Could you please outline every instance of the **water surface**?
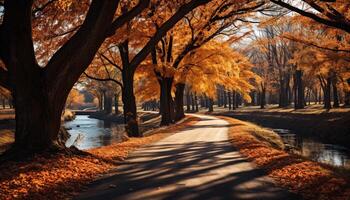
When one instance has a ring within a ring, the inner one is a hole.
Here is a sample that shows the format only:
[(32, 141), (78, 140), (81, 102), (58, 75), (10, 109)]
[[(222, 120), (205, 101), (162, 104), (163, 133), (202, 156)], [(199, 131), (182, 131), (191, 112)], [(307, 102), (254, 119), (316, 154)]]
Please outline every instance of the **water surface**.
[(293, 151), (303, 156), (311, 159), (315, 161), (336, 166), (350, 168), (350, 150), (344, 147), (338, 145), (330, 144), (323, 143), (314, 138), (305, 137), (293, 133), (289, 130), (285, 129), (272, 129), (280, 135), (284, 143), (291, 147)]
[(77, 148), (82, 149), (89, 149), (97, 147), (109, 145), (114, 142), (121, 142), (124, 137), (124, 131), (125, 129), (123, 124), (118, 124), (96, 119), (87, 117), (89, 115), (77, 115), (75, 119), (72, 121), (64, 123), (64, 126), (69, 129), (68, 131), (71, 135), (71, 136), (66, 143), (66, 146), (71, 146), (73, 143)]

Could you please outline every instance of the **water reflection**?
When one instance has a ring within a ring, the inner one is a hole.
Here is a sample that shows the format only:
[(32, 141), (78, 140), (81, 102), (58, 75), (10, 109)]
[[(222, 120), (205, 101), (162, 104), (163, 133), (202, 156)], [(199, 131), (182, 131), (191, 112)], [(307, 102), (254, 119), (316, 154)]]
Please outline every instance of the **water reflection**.
[(90, 118), (86, 115), (77, 115), (75, 120), (65, 123), (64, 126), (70, 130), (68, 130), (71, 136), (66, 143), (66, 146), (70, 146), (73, 144), (80, 149), (89, 149), (102, 146), (108, 145), (114, 142), (119, 142), (123, 140), (125, 127), (121, 124), (117, 124), (109, 122), (96, 119)]
[(328, 164), (335, 166), (340, 166), (350, 168), (350, 150), (344, 147), (338, 146), (339, 145), (325, 144), (323, 143), (311, 138), (307, 138), (291, 133), (290, 130), (282, 129), (272, 129), (280, 135), (284, 142), (287, 146), (292, 148), (294, 152), (309, 158), (315, 161)]

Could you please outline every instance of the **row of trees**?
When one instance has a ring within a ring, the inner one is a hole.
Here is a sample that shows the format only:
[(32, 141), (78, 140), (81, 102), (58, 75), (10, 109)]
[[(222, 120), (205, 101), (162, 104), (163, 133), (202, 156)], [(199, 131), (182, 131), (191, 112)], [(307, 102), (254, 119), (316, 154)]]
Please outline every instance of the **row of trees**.
[[(252, 61), (255, 65), (255, 70), (263, 79), (259, 88), (259, 93), (265, 96), (267, 91), (272, 102), (277, 100), (280, 107), (284, 107), (288, 106), (293, 102), (296, 109), (304, 108), (307, 101), (311, 101), (317, 102), (322, 99), (324, 103), (324, 107), (329, 110), (332, 106), (330, 101), (333, 101), (333, 107), (339, 107), (340, 101), (349, 106), (349, 84), (350, 80), (349, 67), (349, 36), (342, 31), (331, 29), (304, 18), (298, 16), (294, 17), (284, 17), (264, 25), (258, 34), (253, 37), (254, 46), (244, 49), (250, 56)], [(263, 101), (260, 107), (264, 107)], [(273, 95), (278, 93), (278, 97)]]
[[(211, 106), (217, 94), (216, 86), (224, 87), (226, 92), (237, 92), (248, 101), (252, 98), (248, 95), (255, 85), (266, 87), (256, 74), (251, 71), (252, 66), (245, 56), (231, 48), (233, 44), (246, 34), (242, 28), (247, 26), (257, 17), (256, 12), (268, 14), (274, 6), (263, 0), (185, 0), (173, 1), (151, 0), (134, 1), (86, 0), (81, 1), (65, 0), (0, 0), (1, 19), (0, 32), (1, 50), (0, 84), (11, 92), (16, 108), (16, 126), (15, 143), (11, 151), (19, 155), (51, 149), (61, 149), (65, 146), (57, 140), (60, 126), (60, 117), (70, 91), (79, 78), (88, 78), (111, 83), (94, 86), (106, 106), (111, 104), (110, 97), (120, 95), (123, 103), (124, 118), (129, 136), (142, 136), (138, 130), (135, 91), (140, 91), (140, 99), (147, 100), (159, 97), (163, 126), (173, 122), (184, 117), (183, 99), (186, 88), (196, 95), (206, 98)], [(349, 21), (346, 17), (349, 8), (342, 6), (345, 1), (331, 3), (305, 0), (305, 2), (321, 13), (321, 16), (305, 11), (279, 0), (270, 0), (274, 3), (295, 11), (338, 30), (349, 32)], [(281, 74), (280, 85), (288, 85), (288, 81)], [(280, 102), (287, 97), (287, 93), (281, 90)], [(275, 58), (274, 63), (283, 60), (288, 51), (284, 50), (283, 58)], [(116, 87), (120, 87), (120, 93), (116, 92)]]
[[(350, 14), (349, 2), (345, 0), (331, 1), (324, 1), (302, 0), (305, 6), (300, 6), (281, 0), (270, 0), (274, 3), (297, 13), (306, 18), (298, 18), (294, 21), (298, 26), (299, 30), (296, 35), (288, 34), (284, 37), (302, 45), (296, 51), (292, 63), (297, 66), (295, 77), (296, 83), (301, 84), (300, 77), (305, 72), (305, 77), (304, 85), (309, 84), (309, 94), (315, 81), (309, 78), (316, 76), (319, 81), (320, 89), (314, 89), (315, 97), (319, 93), (323, 93), (324, 106), (328, 109), (331, 108), (331, 90), (333, 90), (334, 107), (339, 107), (338, 87), (342, 88), (344, 95), (344, 101), (345, 105), (350, 105), (350, 79), (349, 70), (349, 43), (350, 23), (349, 12)], [(300, 88), (299, 90), (303, 90), (304, 86), (301, 85), (295, 88)], [(297, 107), (302, 107), (303, 103), (301, 101)], [(299, 98), (302, 98), (302, 91), (300, 93)]]
[[(238, 29), (248, 23), (243, 20), (250, 17), (258, 10), (263, 8), (263, 2), (240, 1), (214, 1), (190, 12), (154, 45), (149, 56), (133, 70), (130, 71), (129, 62), (130, 58), (136, 58), (138, 54), (133, 49), (142, 49), (153, 32), (157, 31), (164, 20), (162, 16), (168, 12), (168, 16), (175, 12), (174, 7), (167, 7), (158, 14), (151, 7), (152, 16), (144, 21), (132, 20), (121, 30), (126, 37), (115, 36), (106, 41), (99, 51), (85, 75), (93, 80), (112, 82), (120, 87), (126, 121), (130, 133), (137, 135), (136, 103), (133, 89), (135, 88), (139, 101), (160, 100), (160, 112), (162, 116), (161, 125), (167, 125), (184, 117), (183, 100), (185, 85), (200, 94), (205, 94), (212, 97), (215, 84), (223, 81), (225, 77), (237, 77), (229, 80), (227, 87), (234, 87), (245, 92), (253, 87), (242, 79), (241, 84), (238, 80), (245, 76), (249, 79), (250, 74), (239, 73), (239, 66), (243, 70), (250, 71), (243, 68), (247, 65), (233, 66), (236, 61), (240, 59), (242, 55), (232, 53), (232, 49), (228, 46), (242, 37), (237, 34)], [(128, 123), (127, 117), (133, 117), (132, 124)], [(223, 42), (212, 41), (219, 38)], [(131, 85), (134, 81), (137, 85)], [(101, 73), (96, 73), (99, 69)], [(236, 70), (235, 74), (231, 73)]]
[[(16, 107), (16, 128), (15, 141), (12, 150), (20, 155), (49, 149), (60, 149), (65, 147), (57, 140), (60, 127), (60, 117), (70, 90), (93, 60), (104, 41), (117, 35), (126, 36), (122, 31), (133, 21), (144, 21), (168, 7), (173, 8), (173, 13), (166, 13), (158, 29), (153, 31), (145, 46), (131, 59), (124, 57), (123, 76), (123, 101), (129, 103), (124, 103), (124, 112), (129, 113), (136, 113), (133, 89), (133, 73), (137, 67), (148, 55), (157, 42), (179, 21), (189, 12), (197, 7), (205, 4), (210, 1), (179, 1), (175, 2), (157, 1), (120, 1), (98, 0), (89, 1), (51, 0), (44, 1), (40, 0), (34, 1), (21, 0), (17, 1), (7, 0), (1, 2), (3, 12), (0, 33), (1, 49), (0, 53), (3, 64), (1, 71), (1, 85), (11, 90)], [(128, 129), (131, 136), (139, 136), (137, 126), (131, 124)], [(134, 120), (136, 116), (131, 115), (129, 121)], [(127, 52), (123, 47), (123, 52)]]
[[(349, 84), (350, 80), (349, 71), (349, 35), (343, 31), (347, 28), (337, 27), (335, 14), (347, 21), (345, 16), (348, 11), (347, 3), (342, 2), (330, 3), (311, 2), (310, 0), (309, 5), (319, 11), (325, 23), (321, 24), (318, 16), (296, 8), (291, 4), (276, 2), (276, 3), (295, 10), (304, 15), (313, 19), (317, 18), (316, 22), (304, 17), (296, 16), (292, 16), (277, 18), (260, 18), (260, 20), (265, 22), (260, 24), (259, 29), (252, 37), (252, 41), (248, 46), (242, 50), (250, 59), (254, 64), (253, 71), (261, 76), (261, 81), (255, 84), (256, 91), (251, 92), (252, 105), (260, 104), (261, 108), (264, 108), (266, 103), (278, 103), (280, 107), (285, 107), (290, 106), (293, 102), (296, 109), (300, 109), (312, 101), (318, 103), (323, 102), (325, 108), (339, 107), (342, 102), (345, 106), (350, 105), (350, 89)], [(187, 110), (192, 112), (197, 110), (198, 98), (203, 98), (195, 92), (188, 92), (185, 99), (187, 103)], [(217, 106), (226, 105), (230, 99), (228, 93), (239, 93), (239, 91), (231, 91), (217, 85), (218, 91), (222, 91), (223, 95), (217, 95)], [(277, 10), (279, 15), (283, 15), (285, 10)], [(328, 27), (330, 26), (335, 27), (336, 29)], [(329, 14), (333, 12), (333, 16)]]

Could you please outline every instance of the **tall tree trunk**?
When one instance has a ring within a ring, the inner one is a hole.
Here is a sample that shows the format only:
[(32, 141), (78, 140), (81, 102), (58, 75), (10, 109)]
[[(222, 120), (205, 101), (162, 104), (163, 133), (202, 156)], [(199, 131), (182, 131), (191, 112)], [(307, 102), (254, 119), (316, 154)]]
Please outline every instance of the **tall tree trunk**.
[(260, 108), (263, 109), (265, 108), (266, 102), (266, 88), (262, 82), (261, 85), (261, 91), (260, 104)]
[(350, 106), (350, 78), (349, 78), (346, 80), (347, 84), (349, 90), (345, 90), (344, 94), (345, 92), (345, 101), (344, 102), (345, 106)]
[(126, 131), (129, 137), (142, 137), (142, 133), (139, 130), (137, 116), (137, 110), (135, 97), (134, 92), (134, 77), (135, 71), (136, 69), (130, 66), (129, 55), (129, 40), (125, 40), (125, 41), (121, 43), (118, 47), (123, 66), (122, 69), (122, 79), (123, 83), (122, 92), (122, 96), (124, 115), (124, 121), (126, 125)]
[(115, 94), (114, 99), (114, 103), (115, 113), (117, 116), (120, 112), (119, 111), (119, 94)]
[(175, 101), (175, 121), (178, 121), (184, 118), (185, 117), (183, 105), (183, 99), (185, 87), (185, 84), (181, 83), (177, 83), (179, 84), (176, 84)]
[(191, 93), (191, 100), (192, 106), (191, 111), (194, 112), (195, 110), (195, 102), (194, 95), (195, 94)]
[(227, 94), (226, 90), (223, 90), (223, 102), (224, 108), (227, 108)]
[(218, 107), (221, 107), (222, 105), (222, 93), (221, 95), (222, 91), (221, 93), (221, 88), (219, 85), (217, 88), (217, 103)]
[(194, 98), (195, 102), (195, 111), (198, 112), (199, 111), (198, 104), (198, 98), (196, 94), (195, 94)]
[(239, 108), (239, 104), (240, 106), (242, 102), (241, 95), (238, 93), (236, 93), (236, 98), (235, 102), (236, 104), (236, 108)]
[(205, 102), (203, 96), (200, 96), (200, 104), (201, 108), (205, 107)]
[(313, 92), (314, 96), (313, 94), (314, 98), (312, 99), (314, 100), (314, 104), (317, 104), (318, 93), (318, 89), (316, 87)]
[(287, 106), (291, 105), (292, 99), (292, 91), (290, 87), (290, 74), (288, 74), (286, 80), (287, 78), (286, 82), (285, 91), (287, 97), (286, 100), (286, 104)]
[(286, 84), (286, 80), (282, 79), (280, 82), (279, 101), (279, 107), (281, 107), (282, 108), (287, 106), (288, 105), (287, 100), (288, 102), (288, 97), (286, 92), (287, 90)]
[(209, 103), (208, 107), (209, 109), (208, 110), (209, 112), (213, 112), (213, 106), (214, 102), (212, 98), (209, 98), (208, 103)]
[(322, 104), (322, 94), (323, 88), (321, 87), (319, 91), (318, 102), (320, 104)]
[(323, 93), (324, 93), (324, 108), (327, 109), (331, 109), (331, 87), (332, 77), (330, 76), (328, 76), (326, 80), (326, 82)]
[(283, 91), (283, 87), (284, 83), (282, 79), (279, 81), (280, 86), (279, 84), (279, 107), (283, 107), (283, 102), (284, 96), (282, 95), (284, 95)]
[(251, 105), (256, 106), (257, 105), (256, 100), (256, 91), (252, 91), (250, 94), (252, 101), (251, 100)]
[(298, 88), (297, 75), (297, 71), (296, 71), (293, 77), (293, 81), (294, 85), (293, 83), (294, 98), (294, 108), (297, 109), (298, 109)]
[(110, 93), (105, 91), (104, 94), (104, 107), (103, 109), (106, 114), (111, 114), (112, 112), (112, 96), (109, 94)]
[(186, 111), (189, 112), (191, 108), (190, 105), (191, 107), (191, 100), (190, 93), (187, 89), (186, 94)]
[(15, 82), (16, 83), (13, 89), (13, 94), (16, 107), (15, 112), (16, 126), (14, 150), (20, 150), (24, 155), (33, 152), (38, 152), (46, 150), (53, 150), (64, 149), (65, 147), (64, 141), (62, 141), (59, 133), (61, 121), (61, 113), (65, 105), (65, 102), (69, 93), (69, 89), (67, 88), (63, 90), (58, 94), (50, 93), (48, 86), (45, 82), (45, 76), (42, 75), (41, 70), (43, 69), (38, 69), (35, 73), (17, 75)]
[(295, 105), (295, 109), (300, 109), (304, 108), (305, 102), (304, 91), (304, 87), (302, 81), (302, 71), (300, 70), (296, 70), (295, 75), (295, 92), (295, 97), (294, 97), (296, 100)]
[(209, 108), (209, 101), (207, 96), (205, 94), (204, 97), (204, 102), (205, 108)]
[(231, 91), (228, 91), (228, 102), (229, 110), (233, 109), (232, 108), (232, 102), (231, 95)]
[(100, 111), (103, 110), (103, 92), (98, 92), (98, 102), (99, 100), (98, 104), (98, 108)]
[(173, 124), (174, 109), (173, 100), (171, 95), (171, 91), (173, 80), (173, 78), (163, 77), (159, 80), (159, 81), (161, 85), (161, 95), (160, 99), (161, 113), (161, 124), (162, 126), (171, 124), (172, 122)]
[(232, 94), (232, 109), (235, 110), (236, 108), (236, 91), (233, 91)]
[[(17, 152), (15, 156), (25, 156), (32, 153), (41, 151), (65, 148), (64, 143), (60, 142), (58, 135), (61, 121), (61, 114), (64, 107), (70, 89), (69, 85), (65, 87), (61, 86), (58, 91), (52, 89), (58, 85), (50, 85), (46, 70), (40, 67), (36, 62), (33, 46), (31, 30), (32, 1), (5, 1), (5, 14), (1, 28), (1, 58), (8, 68), (9, 80), (11, 80), (11, 89), (15, 107), (16, 130), (14, 144), (9, 152)], [(66, 78), (61, 77), (60, 81)]]
[[(51, 128), (58, 131), (58, 128), (60, 124), (60, 121), (57, 116), (50, 115), (49, 108), (48, 94), (41, 93), (37, 91), (33, 93), (29, 94), (23, 91), (18, 91), (21, 89), (17, 89), (15, 93), (17, 107), (15, 110), (16, 121), (16, 125), (15, 146), (25, 149), (36, 150), (46, 149), (45, 148), (54, 144), (54, 135), (48, 137), (52, 131)], [(32, 89), (27, 88), (29, 92)]]
[(139, 131), (138, 125), (137, 114), (136, 102), (135, 100), (133, 83), (134, 73), (130, 70), (125, 68), (122, 72), (123, 84), (122, 92), (122, 96), (124, 115), (124, 119), (126, 126), (126, 130), (129, 137), (142, 137), (142, 135)]
[(337, 78), (335, 73), (333, 73), (332, 81), (333, 97), (333, 107), (338, 108), (340, 106), (339, 103), (339, 99), (337, 85)]

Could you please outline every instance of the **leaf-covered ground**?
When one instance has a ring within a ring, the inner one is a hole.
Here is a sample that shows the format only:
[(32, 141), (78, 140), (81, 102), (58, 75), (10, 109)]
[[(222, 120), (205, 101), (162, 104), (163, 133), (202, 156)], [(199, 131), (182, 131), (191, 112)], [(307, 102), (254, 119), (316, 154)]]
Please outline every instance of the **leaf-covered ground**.
[(306, 199), (313, 199), (324, 200), (328, 199), (337, 200), (343, 200), (350, 199), (350, 178), (348, 177), (348, 173), (339, 171), (334, 168), (311, 161), (297, 155), (289, 154), (282, 150), (272, 147), (271, 144), (256, 137), (256, 131), (263, 131), (265, 130), (258, 127), (242, 121), (226, 117), (222, 117), (233, 125), (229, 130), (229, 138), (233, 145), (238, 148), (240, 152), (254, 162), (257, 166), (265, 169), (270, 177), (274, 179), (278, 185), (282, 186), (292, 191), (301, 194)]
[(11, 162), (5, 163), (0, 166), (0, 199), (69, 199), (85, 188), (83, 186), (118, 166), (118, 161), (126, 159), (130, 151), (143, 145), (149, 144), (161, 139), (198, 121), (198, 118), (193, 117), (189, 117), (180, 124), (173, 125), (165, 129), (160, 129), (153, 132), (154, 134), (141, 138), (131, 138), (127, 141), (89, 150), (87, 151), (87, 155), (78, 155), (74, 154), (70, 155), (65, 154), (47, 155), (38, 155), (29, 161), (21, 162)]

